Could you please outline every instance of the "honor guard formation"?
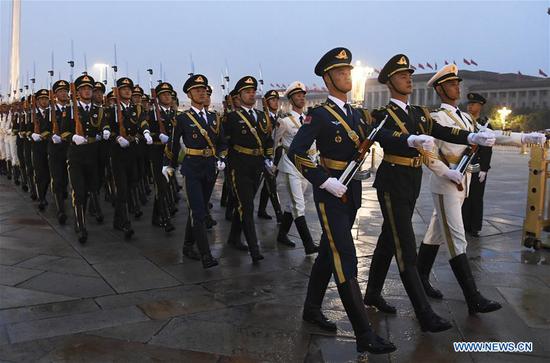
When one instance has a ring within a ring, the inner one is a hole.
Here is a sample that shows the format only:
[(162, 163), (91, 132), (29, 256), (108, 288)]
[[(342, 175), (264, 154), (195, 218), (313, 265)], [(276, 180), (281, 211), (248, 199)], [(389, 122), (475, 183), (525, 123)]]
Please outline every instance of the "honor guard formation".
[[(404, 53), (391, 57), (380, 72), (377, 80), (388, 88), (390, 98), (386, 107), (370, 110), (351, 106), (347, 96), (352, 88), (352, 53), (341, 46), (322, 55), (313, 72), (322, 79), (329, 93), (326, 102), (305, 110), (307, 87), (296, 80), (282, 94), (272, 89), (261, 96), (261, 109), (256, 108), (259, 83), (252, 75), (241, 77), (225, 98), (223, 114), (209, 110), (212, 89), (205, 74), (191, 74), (181, 89), (192, 105), (182, 111), (174, 85), (162, 80), (155, 86), (151, 80), (149, 94), (127, 77), (115, 78), (115, 85), (108, 93), (104, 82), (97, 82), (85, 72), (75, 79), (54, 81), (50, 70), (50, 89), (29, 90), (27, 86), (0, 106), (0, 172), (27, 193), (40, 211), (55, 207), (59, 224), (74, 223), (75, 238), (82, 244), (94, 244), (94, 236), (88, 233), (88, 223), (110, 223), (131, 243), (134, 233), (131, 222), (144, 217), (140, 207), (153, 198), (152, 225), (164, 233), (181, 233), (183, 256), (201, 262), (205, 269), (219, 265), (211, 250), (208, 231), (218, 225), (210, 213), (212, 196), (217, 179), (223, 179), (221, 204), (231, 225), (226, 244), (249, 255), (254, 265), (264, 259), (256, 230), (255, 218), (272, 219), (265, 209), (271, 202), (278, 227), (276, 241), (285, 247), (297, 246), (287, 233), (295, 224), (306, 255), (317, 254), (312, 268), (303, 309), (303, 319), (327, 331), (337, 331), (337, 325), (324, 315), (321, 306), (332, 276), (355, 335), (357, 351), (378, 354), (393, 352), (397, 347), (370, 326), (367, 305), (387, 314), (396, 314), (396, 308), (385, 301), (382, 291), (392, 258), (396, 258), (399, 274), (422, 331), (435, 333), (451, 329), (451, 323), (434, 312), (429, 299), (443, 299), (443, 294), (429, 283), (430, 273), (441, 244), (448, 248), (450, 267), (464, 296), (470, 314), (493, 312), (502, 305), (485, 297), (477, 287), (466, 253), (466, 232), (476, 237), (481, 229), (484, 188), (493, 144), (544, 144), (545, 134), (493, 130), (487, 118), (479, 117), (486, 99), (475, 93), (467, 94), (468, 110), (459, 110), (461, 80), (457, 66), (449, 63), (428, 80), (442, 102), (439, 109), (410, 104), (414, 69)], [(369, 177), (361, 167), (375, 141), (385, 152), (373, 183), (384, 220), (370, 266), (366, 291), (362, 293), (358, 280), (358, 262), (352, 231), (362, 199), (363, 180)], [(418, 250), (412, 220), (422, 181), (423, 165), (430, 171), (429, 184), (434, 210), (425, 236)], [(319, 241), (312, 239), (305, 212), (308, 204), (314, 203), (322, 233)], [(186, 203), (188, 214), (186, 226), (176, 225), (171, 219)], [(289, 113), (280, 113), (280, 96), (289, 100)], [(104, 208), (115, 208), (113, 221), (104, 221)], [(259, 206), (255, 209), (254, 200), (260, 188)], [(313, 202), (307, 199), (307, 189), (312, 188)]]

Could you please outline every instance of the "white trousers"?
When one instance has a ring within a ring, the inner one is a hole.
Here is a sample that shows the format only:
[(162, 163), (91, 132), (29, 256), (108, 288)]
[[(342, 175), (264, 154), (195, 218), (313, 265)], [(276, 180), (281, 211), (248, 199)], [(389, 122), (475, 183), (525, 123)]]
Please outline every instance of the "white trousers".
[(439, 245), (446, 243), (448, 247), (451, 258), (461, 254), (466, 253), (467, 244), (462, 216), (462, 206), (464, 199), (464, 195), (440, 194), (432, 193), (432, 197), (434, 202), (434, 210), (423, 243), (431, 245)]
[(17, 136), (13, 135), (9, 135), (4, 137), (4, 139), (6, 155), (6, 160), (10, 160), (12, 163), (12, 165), (19, 165), (18, 155), (17, 154), (17, 149), (16, 140)]
[(2, 133), (2, 135), (0, 135), (0, 159), (2, 159), (2, 160), (6, 159), (5, 144), (5, 137)]
[(305, 201), (304, 194), (306, 190), (309, 183), (305, 178), (299, 175), (292, 174), (279, 171), (279, 176), (282, 180), (286, 188), (288, 197), (286, 205), (284, 207), (284, 212), (288, 212), (292, 214), (294, 219), (305, 215)]

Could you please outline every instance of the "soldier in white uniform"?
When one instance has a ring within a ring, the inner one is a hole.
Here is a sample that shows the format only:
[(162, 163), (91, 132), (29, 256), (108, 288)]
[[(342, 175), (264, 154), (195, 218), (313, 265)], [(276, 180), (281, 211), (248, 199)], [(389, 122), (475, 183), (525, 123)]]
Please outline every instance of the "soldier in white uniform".
[[(467, 146), (436, 140), (440, 158), (430, 162), (430, 169), (435, 173), (431, 175), (430, 186), (435, 208), (426, 234), (423, 243), (432, 247), (447, 243), (451, 258), (450, 265), (463, 291), (470, 314), (491, 312), (500, 309), (501, 305), (497, 302), (486, 299), (477, 289), (466, 254), (467, 243), (463, 224), (461, 206), (467, 195), (471, 176), (468, 170), (463, 176), (458, 170), (454, 170), (454, 178), (449, 178), (449, 172), (455, 168), (467, 150)], [(441, 107), (430, 114), (434, 120), (443, 126), (454, 127), (456, 131), (463, 130), (474, 132), (473, 120), (470, 115), (457, 109), (457, 105), (460, 99), (460, 79), (458, 75), (458, 69), (456, 65), (452, 64), (446, 66), (434, 75), (427, 84), (434, 87), (442, 102)], [(486, 130), (478, 133), (479, 137), (484, 137), (497, 143), (519, 145), (523, 143), (544, 143), (545, 135), (538, 133), (523, 134), (511, 132)], [(427, 256), (422, 256), (422, 252), (431, 250), (421, 248), (418, 257), (419, 263), (417, 267), (425, 285), (425, 289), (432, 289), (428, 279), (429, 273), (435, 259), (437, 251), (436, 247), (436, 252)]]
[(6, 132), (5, 127), (6, 121), (7, 123), (8, 114), (1, 113), (0, 118), (0, 174), (6, 174), (9, 180), (11, 178), (5, 151), (5, 134)]
[(20, 185), (19, 178), (19, 159), (18, 161), (16, 142), (17, 136), (12, 132), (13, 126), (13, 121), (15, 117), (14, 112), (10, 112), (6, 114), (4, 124), (4, 149), (5, 157), (8, 167), (9, 176), (13, 175), (14, 181), (16, 185)]
[[(274, 145), (282, 144), (283, 150), (283, 154), (278, 165), (280, 175), (279, 177), (286, 188), (288, 196), (278, 234), (277, 240), (278, 242), (291, 247), (295, 247), (295, 243), (289, 240), (287, 234), (294, 222), (301, 238), (307, 255), (318, 252), (318, 247), (313, 242), (305, 217), (305, 201), (304, 194), (309, 183), (305, 177), (298, 171), (293, 162), (289, 160), (286, 154), (295, 135), (305, 119), (304, 109), (306, 89), (304, 84), (298, 81), (294, 81), (287, 89), (285, 93), (292, 107), (290, 114), (285, 117), (278, 120), (275, 132), (275, 136)], [(315, 155), (315, 147), (310, 148), (310, 155)]]

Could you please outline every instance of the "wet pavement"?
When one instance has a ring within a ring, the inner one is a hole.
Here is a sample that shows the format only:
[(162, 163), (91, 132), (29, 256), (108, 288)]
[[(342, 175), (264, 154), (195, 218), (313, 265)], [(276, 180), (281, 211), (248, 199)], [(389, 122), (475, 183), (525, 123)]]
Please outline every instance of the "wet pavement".
[[(550, 360), (550, 251), (532, 251), (521, 246), (521, 231), (525, 209), (528, 157), (513, 149), (495, 151), (486, 191), (484, 225), (481, 238), (470, 238), (468, 254), (480, 290), (488, 297), (502, 303), (504, 309), (490, 314), (469, 316), (463, 296), (450, 268), (446, 248), (441, 249), (430, 280), (446, 295), (443, 301), (431, 301), (435, 311), (453, 322), (453, 329), (438, 334), (422, 333), (393, 262), (384, 289), (387, 300), (398, 307), (398, 315), (391, 316), (369, 309), (371, 320), (377, 332), (393, 341), (399, 349), (390, 355), (360, 357), (356, 355), (352, 329), (339, 299), (334, 283), (330, 284), (324, 303), (325, 314), (338, 323), (338, 333), (328, 334), (301, 320), (301, 310), (313, 257), (306, 257), (302, 248), (289, 249), (276, 244), (276, 221), (257, 220), (257, 230), (265, 260), (255, 267), (246, 253), (227, 248), (225, 242), (230, 227), (219, 205), (221, 179), (213, 196), (213, 216), (219, 223), (209, 234), (214, 255), (220, 259), (219, 267), (204, 270), (201, 265), (182, 256), (183, 234), (187, 213), (183, 199), (175, 219), (176, 231), (169, 235), (150, 225), (152, 200), (144, 208), (144, 217), (133, 222), (136, 235), (128, 243), (111, 225), (113, 210), (104, 203), (105, 223), (98, 226), (92, 218), (88, 219), (89, 241), (84, 245), (77, 243), (72, 227), (72, 215), (65, 226), (58, 226), (52, 201), (44, 213), (38, 213), (36, 203), (1, 176), (0, 181), (0, 362), (155, 362), (168, 361), (193, 362), (344, 362), (361, 360), (375, 362), (541, 362)], [(381, 215), (374, 190), (365, 182), (364, 202), (353, 231), (359, 256), (359, 279), (364, 289), (372, 253), (381, 225)], [(533, 353), (454, 353), (454, 341), (533, 342)], [(426, 181), (413, 220), (418, 243), (423, 239), (433, 207)], [(313, 203), (309, 201), (307, 216), (314, 239), (319, 240), (320, 230)], [(297, 232), (293, 227), (290, 238), (299, 241)]]

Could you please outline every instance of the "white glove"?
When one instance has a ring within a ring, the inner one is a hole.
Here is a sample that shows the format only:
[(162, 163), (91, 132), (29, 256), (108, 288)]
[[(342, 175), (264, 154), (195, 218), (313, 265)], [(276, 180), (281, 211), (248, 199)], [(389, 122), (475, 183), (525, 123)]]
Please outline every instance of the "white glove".
[(87, 143), (87, 139), (85, 137), (78, 135), (74, 134), (76, 135), (73, 135), (72, 140), (76, 145), (79, 145)]
[(220, 160), (218, 160), (216, 164), (217, 169), (218, 171), (222, 171), (224, 170), (226, 166), (225, 162), (224, 162)]
[(162, 173), (168, 182), (169, 182), (170, 178), (174, 173), (174, 169), (172, 167), (168, 166), (163, 166), (162, 171)]
[(273, 175), (275, 171), (275, 167), (272, 160), (270, 159), (265, 159), (264, 162), (266, 168), (269, 174)]
[(104, 140), (108, 140), (109, 139), (111, 134), (109, 130), (105, 129), (107, 130), (103, 130), (103, 138)]
[(96, 141), (100, 141), (102, 139), (102, 135), (100, 134), (96, 134)]
[(41, 141), (41, 135), (36, 133), (32, 133), (31, 137), (33, 140), (33, 141), (37, 142)]
[(522, 144), (537, 144), (542, 145), (546, 142), (546, 138), (545, 134), (536, 132), (530, 132), (532, 133), (524, 134), (522, 136)]
[(339, 198), (343, 196), (347, 190), (347, 187), (344, 185), (337, 179), (333, 177), (329, 177), (319, 188), (324, 189), (328, 192)]
[(457, 184), (461, 184), (463, 176), (458, 170), (451, 169), (446, 172), (445, 172), (444, 176), (454, 183)]
[(8, 135), (12, 135), (12, 129), (7, 129), (6, 134)]
[(120, 136), (117, 139), (117, 141), (122, 148), (125, 148), (129, 146), (130, 144), (130, 142), (124, 138)]
[(470, 144), (476, 144), (482, 146), (492, 147), (496, 141), (494, 133), (489, 131), (483, 131), (476, 133), (472, 133), (468, 136), (468, 140)]
[(146, 131), (148, 132), (144, 132), (144, 136), (146, 140), (146, 142), (149, 146), (150, 145), (153, 143), (153, 140), (151, 136), (150, 137), (150, 132)]
[(411, 135), (407, 138), (407, 142), (409, 146), (409, 147), (420, 148), (427, 151), (431, 152), (434, 148), (435, 146), (434, 139), (432, 136), (426, 135)]
[(479, 182), (482, 183), (484, 182), (486, 178), (487, 172), (483, 171), (480, 171), (479, 174)]
[(160, 133), (159, 138), (162, 144), (166, 144), (169, 140), (169, 136), (162, 133)]
[(52, 140), (54, 144), (58, 144), (62, 142), (62, 140), (60, 136), (55, 134), (52, 136)]

